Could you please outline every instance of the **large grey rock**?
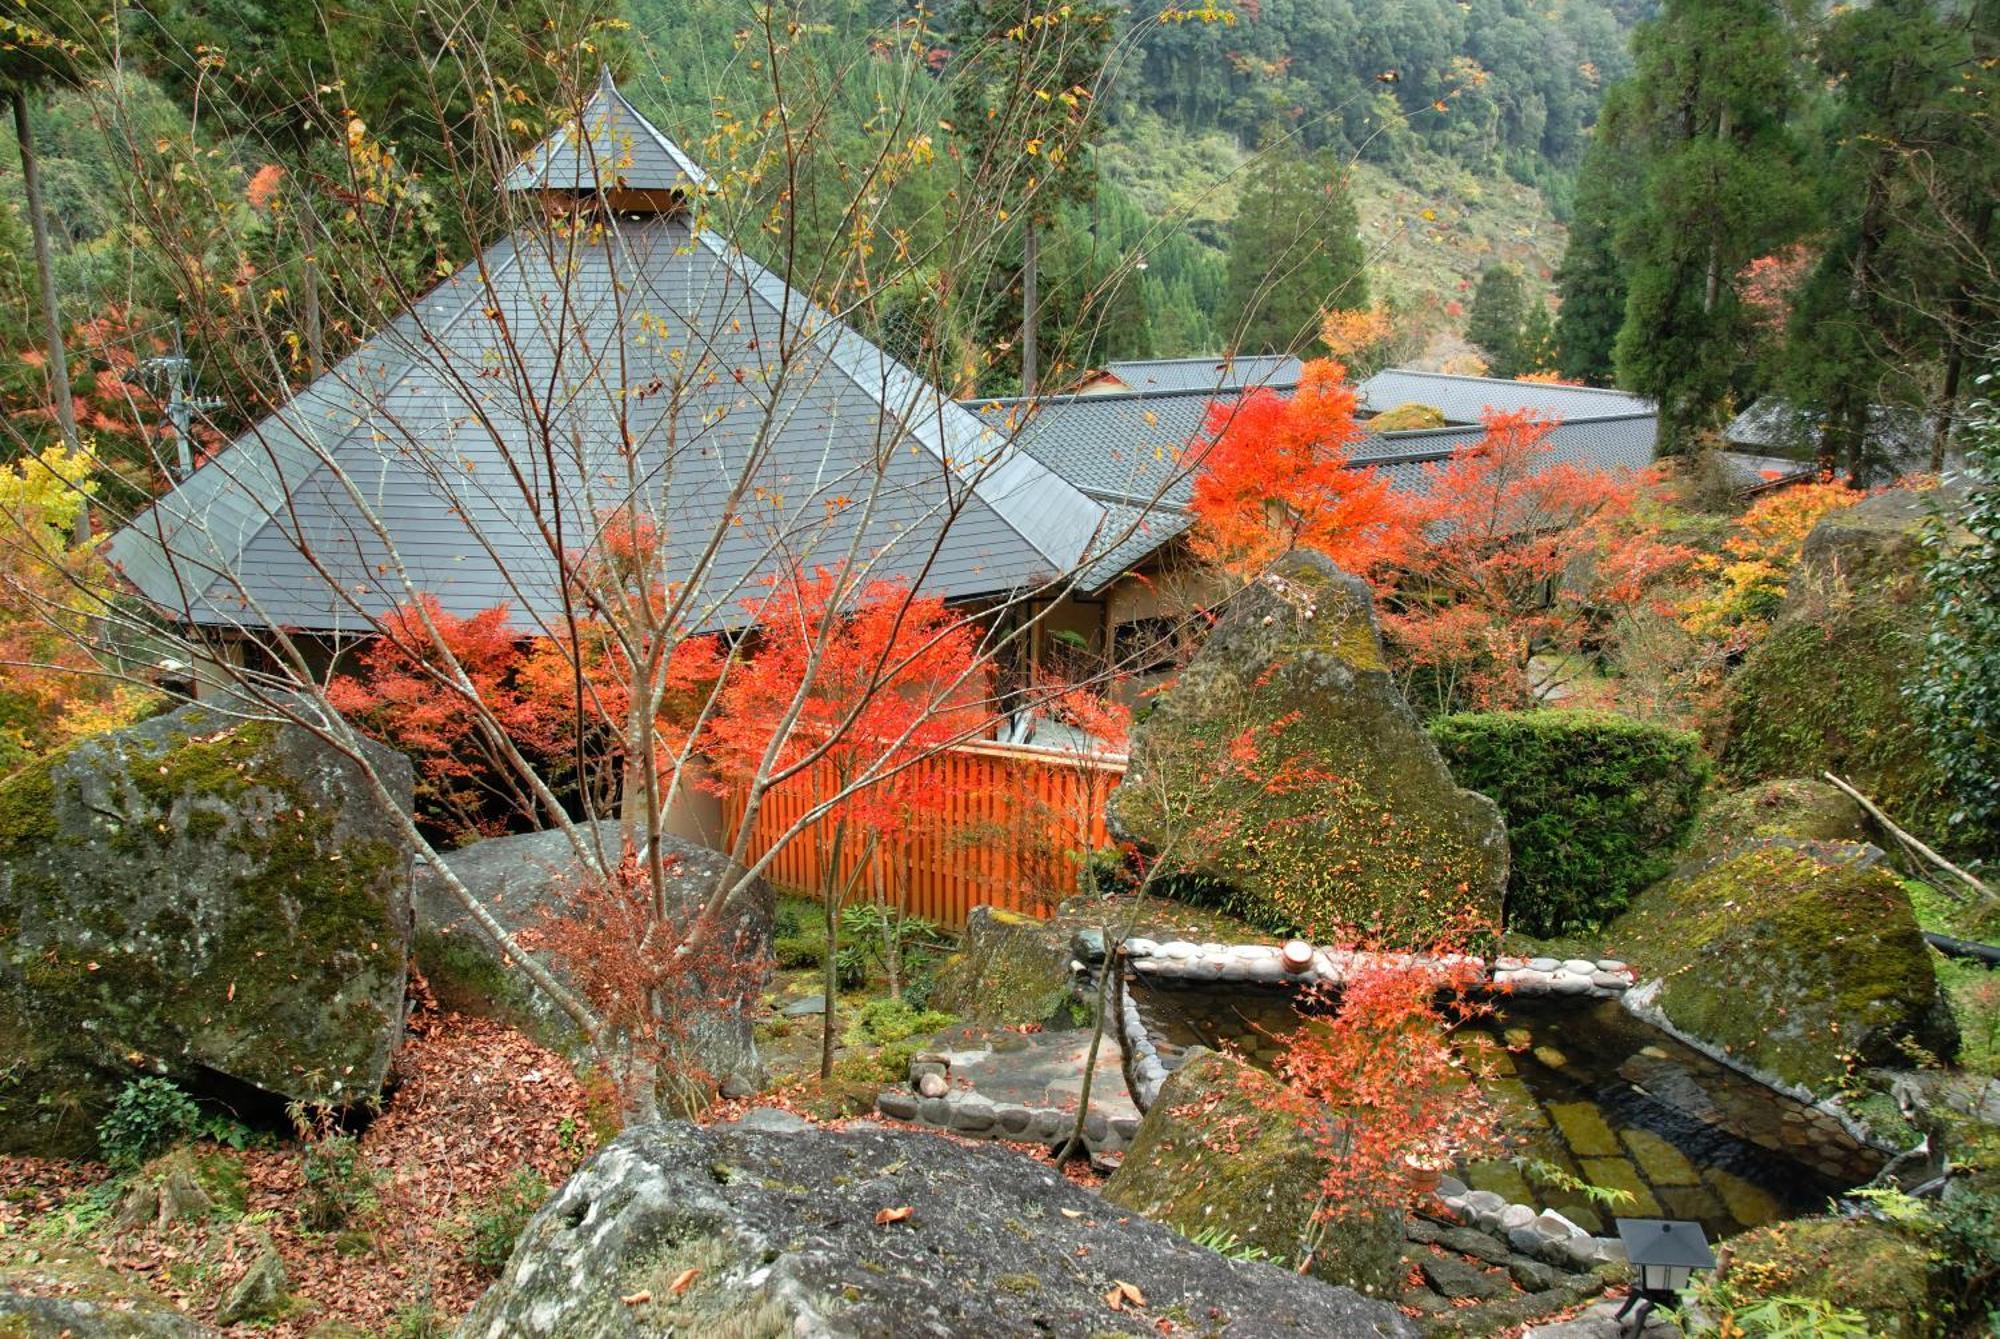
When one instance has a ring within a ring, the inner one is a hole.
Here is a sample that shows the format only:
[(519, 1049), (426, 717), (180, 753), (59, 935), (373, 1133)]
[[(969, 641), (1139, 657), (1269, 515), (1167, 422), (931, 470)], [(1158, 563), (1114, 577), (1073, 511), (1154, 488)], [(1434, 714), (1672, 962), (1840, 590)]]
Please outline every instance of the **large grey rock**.
[[(76, 1155), (93, 1151), (95, 1124), (121, 1085), (138, 1074), (163, 1073), (199, 1090), (221, 1076), (278, 1097), (353, 1107), (379, 1094), (401, 1032), (411, 925), (411, 858), (392, 809), (376, 800), (358, 765), (296, 725), (241, 719), (195, 704), (130, 728), (101, 735), (16, 773), (0, 785), (0, 1056), (0, 1151)], [(370, 746), (368, 756), (398, 804), (408, 807), (412, 777), (407, 759)]]
[(0, 1271), (0, 1335), (10, 1339), (220, 1339), (218, 1332), (176, 1311), (151, 1292), (85, 1258), (47, 1261)]
[[(446, 1005), (524, 1026), (548, 1044), (577, 1054), (584, 1041), (567, 1016), (506, 965), (500, 953), (438, 876), (426, 871), (417, 884), (418, 959), (428, 979)], [(762, 1088), (765, 1076), (752, 1033), (750, 1014), (765, 978), (754, 966), (769, 961), (776, 895), (761, 877), (738, 891), (724, 912), (717, 943), (745, 970), (726, 973), (709, 1006), (687, 1018), (684, 1035), (676, 1039), (682, 1067), (705, 1075), (701, 1089), (748, 1093)], [(510, 933), (531, 930), (549, 915), (560, 914), (585, 883), (586, 866), (569, 834), (553, 830), (484, 839), (445, 857), (451, 871)], [(661, 846), (673, 900), (689, 914), (739, 869), (724, 855), (676, 837), (665, 836)], [(619, 859), (619, 826), (608, 821), (577, 826), (577, 838), (610, 865)], [(682, 1106), (689, 1094), (669, 1093)]]
[[(1138, 1216), (1119, 1214), (1048, 1167), (991, 1146), (966, 1146), (919, 1133), (878, 1130), (773, 1134), (667, 1123), (629, 1129), (596, 1155), (529, 1223), (506, 1270), (457, 1330), (458, 1339), (604, 1339), (722, 1332), (778, 1336), (983, 1336), (1153, 1334), (1162, 1314), (1186, 1315), (1201, 1332), (1332, 1337), (1414, 1334), (1393, 1307), (1270, 1266), (1228, 1260)], [(1111, 1310), (1103, 1296), (1122, 1280), (1144, 1294), (1145, 1306)], [(678, 1296), (670, 1286), (690, 1268), (700, 1271)], [(909, 1211), (895, 1222), (877, 1222), (882, 1210)]]
[[(1498, 926), (1509, 860), (1504, 825), (1493, 800), (1459, 788), (1389, 674), (1367, 587), (1315, 553), (1290, 554), (1234, 598), (1196, 656), (1133, 732), (1129, 770), (1111, 797), (1110, 816), (1117, 834), (1197, 864), (1198, 872), (1235, 888), (1258, 918), (1328, 937), (1348, 926), (1401, 942), (1426, 944), (1469, 921)], [(1239, 743), (1248, 743), (1256, 756), (1248, 767), (1228, 762)]]

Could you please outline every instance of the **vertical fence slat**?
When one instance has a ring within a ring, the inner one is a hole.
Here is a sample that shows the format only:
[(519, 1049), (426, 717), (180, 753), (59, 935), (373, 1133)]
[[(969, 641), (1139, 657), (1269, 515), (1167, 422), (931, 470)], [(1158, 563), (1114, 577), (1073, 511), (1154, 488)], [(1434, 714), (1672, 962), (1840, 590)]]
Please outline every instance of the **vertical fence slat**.
[[(936, 783), (947, 791), (936, 821), (912, 831), (882, 832), (873, 860), (892, 899), (895, 881), (907, 871), (907, 910), (951, 929), (962, 928), (972, 907), (984, 903), (1033, 914), (1048, 914), (1033, 884), (1034, 867), (1075, 847), (1078, 809), (1093, 793), (1108, 793), (1110, 781), (1124, 771), (1123, 761), (988, 744), (973, 744), (949, 751), (938, 760)], [(802, 774), (768, 793), (752, 828), (745, 855), (753, 861), (764, 856), (808, 808), (825, 775)], [(772, 881), (809, 896), (824, 896), (827, 871), (814, 853), (820, 846), (816, 824), (788, 843), (768, 868)], [(835, 882), (860, 873), (857, 895), (868, 895), (875, 885), (863, 867), (867, 833), (849, 843)], [(725, 832), (732, 843), (741, 831), (746, 803), (740, 790), (725, 796)], [(1085, 853), (1108, 840), (1100, 805), (1085, 817)], [(985, 835), (979, 841), (966, 838), (975, 826)]]

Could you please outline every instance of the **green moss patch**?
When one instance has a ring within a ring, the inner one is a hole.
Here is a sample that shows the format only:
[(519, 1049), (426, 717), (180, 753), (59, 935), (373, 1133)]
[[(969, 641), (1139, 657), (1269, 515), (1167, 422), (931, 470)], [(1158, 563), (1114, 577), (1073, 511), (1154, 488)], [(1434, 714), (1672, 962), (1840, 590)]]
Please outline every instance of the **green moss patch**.
[(1722, 1288), (1724, 1297), (1742, 1307), (1761, 1297), (1792, 1296), (1815, 1298), (1862, 1313), (1872, 1335), (1913, 1337), (1935, 1333), (1938, 1321), (1930, 1302), (1931, 1257), (1924, 1247), (1891, 1226), (1865, 1218), (1813, 1218), (1775, 1224), (1738, 1236), (1732, 1243), (1732, 1261)]
[(1110, 801), (1114, 828), (1158, 853), (1166, 868), (1211, 897), (1222, 888), (1229, 911), (1272, 927), (1295, 927), (1324, 938), (1351, 931), (1403, 943), (1426, 943), (1470, 925), (1497, 927), (1506, 867), (1505, 833), (1492, 801), (1460, 789), (1389, 678), (1366, 587), (1314, 555), (1294, 555), (1235, 598), (1195, 658), (1134, 733), (1131, 767)]
[(1904, 1063), (1901, 1042), (1914, 1038), (1934, 1046), (1937, 992), (1931, 959), (1900, 883), (1885, 870), (1866, 864), (1867, 847), (1766, 841), (1650, 889), (1604, 935), (1644, 978), (1662, 981), (1656, 1003), (1675, 1027), (1762, 1071), (1817, 1093), (1829, 1093), (1854, 1064)]

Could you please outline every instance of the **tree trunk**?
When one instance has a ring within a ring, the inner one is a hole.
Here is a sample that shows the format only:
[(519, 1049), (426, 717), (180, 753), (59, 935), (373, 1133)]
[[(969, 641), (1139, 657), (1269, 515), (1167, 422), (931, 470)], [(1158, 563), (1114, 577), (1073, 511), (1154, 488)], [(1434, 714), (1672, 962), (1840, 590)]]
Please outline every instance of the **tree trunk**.
[(302, 260), (304, 341), (307, 360), (307, 371), (310, 378), (317, 379), (324, 367), (324, 349), (318, 275), (316, 256), (309, 250)]
[(1023, 306), (1021, 391), (1024, 396), (1033, 396), (1038, 392), (1038, 331), (1039, 313), (1038, 290), (1038, 237), (1034, 220), (1031, 215), (1026, 221), (1023, 244)]
[[(1721, 283), (1721, 237), (1715, 234), (1711, 239), (1705, 285), (1703, 307), (1704, 315), (1712, 315), (1718, 302)], [(1732, 133), (1732, 109), (1725, 103), (1719, 114), (1716, 137), (1719, 142), (1728, 142)]]
[(844, 848), (847, 824), (844, 819), (836, 823), (823, 879), (822, 898), (824, 912), (825, 948), (823, 964), (823, 985), (824, 1003), (821, 1046), (820, 1078), (824, 1081), (831, 1078), (834, 1063), (838, 980), (837, 966), (840, 892), (840, 863)]
[(65, 446), (72, 451), (79, 450), (79, 437), (75, 418), (45, 216), (40, 192), (39, 171), (29, 122), (26, 90), (17, 89), (12, 93), (13, 111), (27, 211), (31, 231), (48, 348), (48, 375), (53, 403)]

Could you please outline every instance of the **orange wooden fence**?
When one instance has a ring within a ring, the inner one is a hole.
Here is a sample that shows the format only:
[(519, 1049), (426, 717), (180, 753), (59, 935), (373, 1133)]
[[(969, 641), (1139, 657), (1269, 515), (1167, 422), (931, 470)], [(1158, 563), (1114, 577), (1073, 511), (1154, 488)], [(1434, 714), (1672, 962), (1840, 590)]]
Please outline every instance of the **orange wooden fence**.
[[(924, 764), (946, 798), (942, 810), (914, 831), (849, 832), (835, 886), (850, 889), (849, 902), (878, 899), (951, 929), (962, 928), (972, 907), (984, 904), (1041, 916), (1077, 887), (1080, 857), (1107, 842), (1103, 801), (1124, 771), (1123, 761), (1029, 747), (974, 743), (951, 750)], [(823, 818), (785, 842), (765, 871), (772, 884), (816, 898), (825, 892), (833, 825)], [(747, 855), (752, 861), (765, 855), (812, 806), (815, 795), (828, 793), (827, 778), (801, 775), (768, 793), (757, 814)], [(731, 846), (744, 820), (744, 796), (726, 796), (723, 809)]]

